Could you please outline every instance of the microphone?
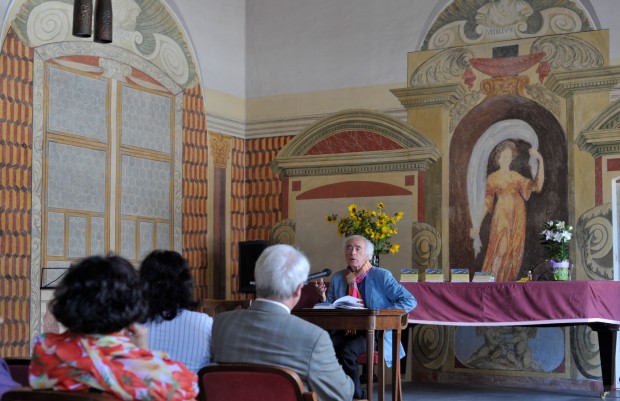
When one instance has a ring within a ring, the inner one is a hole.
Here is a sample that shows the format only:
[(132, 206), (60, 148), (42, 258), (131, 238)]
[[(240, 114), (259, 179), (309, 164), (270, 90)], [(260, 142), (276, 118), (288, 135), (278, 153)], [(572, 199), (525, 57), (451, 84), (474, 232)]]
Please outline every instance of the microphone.
[(323, 277), (327, 277), (327, 276), (331, 275), (332, 272), (331, 269), (327, 268), (322, 271), (308, 275), (306, 282), (306, 283), (312, 280)]

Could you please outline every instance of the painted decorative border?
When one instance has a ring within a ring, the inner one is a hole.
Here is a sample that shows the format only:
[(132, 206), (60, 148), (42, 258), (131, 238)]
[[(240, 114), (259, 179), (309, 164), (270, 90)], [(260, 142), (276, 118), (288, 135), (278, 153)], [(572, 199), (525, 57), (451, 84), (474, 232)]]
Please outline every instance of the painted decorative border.
[[(426, 170), (441, 157), (439, 152), (431, 141), (407, 124), (390, 116), (374, 111), (357, 109), (335, 113), (315, 123), (294, 137), (278, 154), (271, 165), (275, 175), (296, 176), (329, 175), (358, 173)], [(331, 136), (346, 130), (364, 130), (380, 134), (401, 145), (404, 149), (399, 150), (377, 151), (358, 153), (347, 153), (324, 155), (305, 155), (314, 145)]]

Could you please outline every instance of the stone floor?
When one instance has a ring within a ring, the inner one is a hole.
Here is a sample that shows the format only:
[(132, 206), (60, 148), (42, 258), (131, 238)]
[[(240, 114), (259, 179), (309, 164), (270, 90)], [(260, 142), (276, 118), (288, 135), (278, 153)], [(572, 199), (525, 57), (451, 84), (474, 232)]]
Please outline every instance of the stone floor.
[[(551, 389), (547, 390), (543, 389), (500, 387), (493, 387), (477, 385), (449, 384), (425, 384), (406, 382), (403, 385), (403, 401), (423, 401), (444, 400), (469, 401), (573, 401), (601, 400), (601, 393), (594, 391)], [(607, 393), (606, 400), (620, 400), (620, 391)], [(391, 387), (389, 384), (386, 389), (386, 401), (391, 400)], [(375, 388), (374, 400), (378, 400)]]

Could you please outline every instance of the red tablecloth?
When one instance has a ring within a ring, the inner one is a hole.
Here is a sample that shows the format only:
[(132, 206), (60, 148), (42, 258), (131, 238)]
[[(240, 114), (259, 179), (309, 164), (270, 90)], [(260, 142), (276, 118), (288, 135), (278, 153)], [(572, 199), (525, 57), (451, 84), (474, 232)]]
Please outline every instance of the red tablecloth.
[(430, 282), (405, 282), (401, 283), (414, 295), (418, 303), (416, 308), (409, 313), (409, 323), (464, 326), (523, 325), (567, 324), (591, 323), (596, 322), (620, 325), (620, 281), (591, 281), (517, 282), (468, 283)]

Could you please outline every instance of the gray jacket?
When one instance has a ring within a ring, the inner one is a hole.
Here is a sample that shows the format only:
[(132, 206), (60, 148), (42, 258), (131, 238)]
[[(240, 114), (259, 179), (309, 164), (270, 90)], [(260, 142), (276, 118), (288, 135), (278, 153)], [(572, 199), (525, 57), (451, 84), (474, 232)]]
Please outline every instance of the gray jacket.
[(350, 401), (353, 396), (353, 382), (345, 374), (337, 360), (331, 340), (327, 332), (319, 327), (288, 313), (285, 309), (277, 305), (259, 300), (253, 302), (249, 308), (221, 313), (215, 317), (212, 333), (212, 360), (217, 363), (251, 363), (282, 366), (293, 370), (298, 373), (308, 390), (316, 392), (320, 401)]

